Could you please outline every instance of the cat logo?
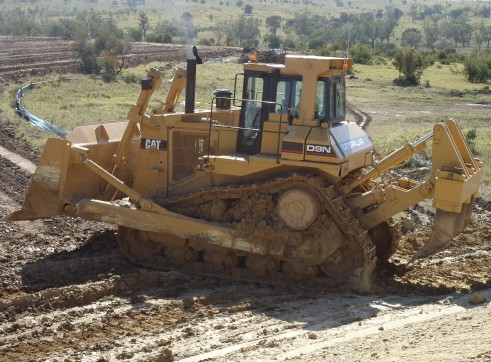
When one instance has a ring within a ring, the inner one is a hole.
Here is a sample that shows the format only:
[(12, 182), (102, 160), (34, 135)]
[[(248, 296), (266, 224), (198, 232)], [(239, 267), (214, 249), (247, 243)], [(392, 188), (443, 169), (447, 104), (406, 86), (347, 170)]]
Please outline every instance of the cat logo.
[(161, 151), (166, 151), (167, 149), (167, 141), (163, 140), (153, 139), (148, 139), (142, 138), (140, 147), (143, 149), (150, 149), (154, 148)]
[(332, 147), (330, 146), (317, 145), (307, 144), (306, 150), (306, 154), (310, 155), (327, 156), (333, 156), (334, 154), (332, 151)]

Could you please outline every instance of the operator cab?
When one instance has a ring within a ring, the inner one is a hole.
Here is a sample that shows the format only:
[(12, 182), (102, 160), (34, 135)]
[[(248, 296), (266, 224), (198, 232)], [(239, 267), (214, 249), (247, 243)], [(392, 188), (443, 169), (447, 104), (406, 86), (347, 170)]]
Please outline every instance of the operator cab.
[(330, 124), (344, 121), (346, 112), (346, 97), (343, 65), (345, 60), (338, 58), (304, 57), (287, 56), (285, 65), (254, 63), (245, 63), (244, 68), (243, 97), (240, 119), (240, 127), (238, 145), (238, 152), (250, 154), (257, 154), (261, 152), (261, 145), (265, 123), (270, 121), (302, 126), (318, 126), (322, 123)]

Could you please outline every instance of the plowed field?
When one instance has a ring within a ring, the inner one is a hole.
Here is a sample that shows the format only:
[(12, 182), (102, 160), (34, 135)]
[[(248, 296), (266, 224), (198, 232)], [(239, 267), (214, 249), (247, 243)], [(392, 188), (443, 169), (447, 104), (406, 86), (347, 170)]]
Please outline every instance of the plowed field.
[[(30, 222), (0, 223), (0, 361), (111, 361), (120, 360), (143, 361), (253, 361), (276, 360), (313, 361), (420, 360), (431, 361), (491, 360), (491, 223), (491, 201), (487, 195), (476, 200), (472, 222), (463, 234), (457, 237), (449, 249), (409, 267), (407, 261), (429, 236), (434, 212), (427, 203), (409, 210), (416, 223), (414, 233), (403, 236), (399, 250), (392, 259), (392, 268), (377, 272), (372, 294), (358, 295), (342, 287), (324, 289), (308, 286), (275, 287), (203, 277), (172, 271), (157, 271), (130, 264), (118, 250), (114, 226), (67, 218), (54, 218)], [(0, 38), (0, 45), (11, 44), (11, 64), (4, 51), (0, 56), (0, 77), (6, 82), (25, 80), (26, 74), (43, 74), (57, 70), (42, 64), (60, 64), (60, 70), (77, 65), (67, 54), (69, 45), (66, 40), (24, 39)], [(13, 126), (0, 122), (0, 217), (20, 208), (39, 155), (14, 137)], [(167, 56), (163, 46), (148, 52), (144, 62)]]
[[(6, 83), (28, 81), (29, 77), (50, 74), (72, 73), (78, 71), (79, 63), (71, 49), (74, 42), (58, 38), (45, 38), (0, 36), (0, 85)], [(172, 61), (185, 59), (186, 47), (182, 45), (170, 44), (142, 43), (132, 43), (131, 51), (125, 58), (125, 66), (135, 66), (139, 64), (144, 64), (156, 61)], [(200, 56), (205, 59), (240, 55), (241, 49), (233, 47), (200, 46)]]

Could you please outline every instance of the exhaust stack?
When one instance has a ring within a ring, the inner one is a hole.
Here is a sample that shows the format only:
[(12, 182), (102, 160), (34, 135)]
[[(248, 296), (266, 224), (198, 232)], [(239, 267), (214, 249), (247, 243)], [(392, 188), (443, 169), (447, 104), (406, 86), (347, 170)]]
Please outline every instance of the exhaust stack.
[(194, 113), (195, 107), (195, 100), (196, 78), (196, 64), (202, 64), (202, 60), (199, 56), (196, 46), (192, 46), (192, 48), (188, 52), (186, 60), (187, 66), (186, 90), (185, 101), (185, 113)]

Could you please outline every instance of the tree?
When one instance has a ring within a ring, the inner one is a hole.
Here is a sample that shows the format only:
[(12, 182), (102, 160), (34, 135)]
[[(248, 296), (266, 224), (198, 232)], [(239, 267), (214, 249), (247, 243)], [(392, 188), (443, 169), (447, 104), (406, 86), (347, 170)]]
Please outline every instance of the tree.
[(244, 13), (247, 15), (252, 15), (253, 11), (253, 6), (249, 4), (247, 4), (244, 8)]
[(281, 17), (277, 15), (273, 15), (266, 18), (266, 27), (271, 31), (272, 35), (276, 35), (278, 29), (279, 29), (281, 25), (282, 19)]
[(228, 20), (219, 19), (211, 29), (216, 39), (216, 45), (220, 45), (221, 40), (227, 35), (229, 30), (231, 27)]
[(440, 17), (437, 15), (433, 15), (433, 16), (425, 18), (423, 22), (423, 29), (425, 42), (425, 46), (435, 52), (436, 43), (439, 37), (440, 31), (440, 21), (439, 23)]
[(305, 12), (295, 13), (293, 18), (288, 20), (285, 25), (285, 29), (289, 31), (291, 30), (299, 36), (306, 36), (310, 37), (316, 30), (324, 28), (326, 23), (326, 19), (321, 16), (316, 14), (312, 14), (307, 11), (303, 11)]
[(85, 24), (80, 23), (77, 29), (74, 42), (72, 47), (77, 56), (80, 61), (80, 69), (83, 73), (94, 74), (92, 73), (98, 74), (100, 71), (100, 66), (97, 59), (97, 53), (94, 45), (90, 40), (88, 35), (88, 31)]
[(141, 29), (136, 27), (132, 27), (134, 28), (129, 28), (127, 32), (128, 32), (128, 36), (131, 40), (132, 41), (138, 42), (143, 40), (143, 34)]
[(491, 77), (491, 54), (487, 54), (479, 56), (476, 54), (471, 54), (466, 60), (464, 64), (464, 72), (469, 82), (476, 83), (486, 83)]
[(149, 28), (149, 20), (145, 13), (141, 12), (139, 16), (139, 27), (142, 33), (143, 41), (147, 40), (146, 39), (146, 35)]
[[(99, 18), (99, 22), (95, 28), (91, 20), (83, 17), (78, 23), (73, 49), (76, 53), (81, 63), (81, 71), (88, 73), (99, 73), (101, 69), (101, 63), (107, 75), (113, 75), (120, 72), (124, 66), (125, 56), (130, 49), (130, 43), (124, 38), (123, 33), (116, 25), (112, 18), (105, 19)], [(90, 36), (94, 33), (94, 37)], [(90, 39), (94, 39), (93, 43)]]
[(424, 70), (427, 66), (424, 57), (421, 53), (414, 50), (410, 48), (399, 48), (394, 56), (393, 61), (393, 65), (398, 69), (399, 73), (399, 77), (394, 80), (394, 84), (403, 86), (414, 85), (420, 85), (420, 79), (422, 75)]
[(250, 17), (246, 17), (242, 15), (232, 24), (233, 28), (232, 34), (234, 35), (237, 45), (242, 46), (257, 46), (259, 42), (258, 40), (260, 35), (260, 27), (261, 21), (258, 19)]
[(178, 35), (179, 31), (178, 30), (178, 26), (175, 21), (165, 20), (160, 21), (155, 29), (155, 42), (160, 43), (172, 43), (174, 37)]
[(264, 42), (267, 44), (269, 49), (276, 49), (281, 47), (281, 38), (275, 35), (269, 34), (271, 35), (266, 35), (264, 38)]
[(401, 44), (404, 46), (408, 46), (412, 48), (418, 48), (420, 45), (422, 41), (422, 37), (421, 33), (418, 29), (414, 28), (408, 28), (402, 33)]
[(109, 18), (101, 23), (97, 30), (97, 35), (94, 43), (96, 51), (102, 58), (104, 69), (107, 74), (115, 74), (121, 72), (124, 65), (125, 57), (131, 47), (128, 41), (124, 37), (123, 32), (116, 25), (113, 19)]
[(361, 64), (365, 64), (369, 65), (372, 64), (373, 55), (371, 50), (369, 46), (365, 45), (357, 45), (359, 46), (352, 47), (349, 52), (350, 56), (354, 63)]
[(459, 20), (454, 20), (448, 21), (443, 24), (443, 33), (450, 39), (454, 40), (456, 46), (460, 41), (463, 47), (470, 45), (470, 41), (474, 30), (474, 26), (470, 22), (468, 18), (463, 17), (458, 19)]
[(327, 44), (326, 40), (320, 37), (315, 37), (317, 38), (310, 39), (308, 45), (309, 49), (314, 50), (318, 48), (324, 47)]
[(416, 3), (412, 3), (410, 6), (409, 14), (413, 23), (418, 19), (420, 18), (421, 14), (420, 5)]

